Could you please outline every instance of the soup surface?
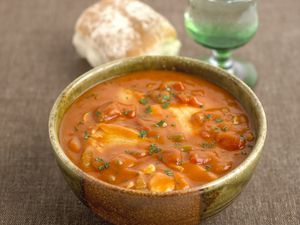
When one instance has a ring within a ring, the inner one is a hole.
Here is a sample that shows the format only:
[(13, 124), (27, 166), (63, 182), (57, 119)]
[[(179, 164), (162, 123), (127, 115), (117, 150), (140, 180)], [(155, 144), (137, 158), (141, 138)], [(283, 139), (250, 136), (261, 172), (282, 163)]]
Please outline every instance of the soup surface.
[(185, 189), (203, 184), (214, 180), (229, 172), (241, 163), (250, 151), (255, 139), (248, 116), (237, 100), (224, 90), (209, 82), (197, 77), (178, 72), (162, 71), (147, 71), (133, 73), (98, 84), (78, 98), (69, 108), (62, 121), (59, 134), (60, 142), (67, 156), (82, 170), (96, 178), (112, 184), (127, 188), (157, 192), (164, 192)]

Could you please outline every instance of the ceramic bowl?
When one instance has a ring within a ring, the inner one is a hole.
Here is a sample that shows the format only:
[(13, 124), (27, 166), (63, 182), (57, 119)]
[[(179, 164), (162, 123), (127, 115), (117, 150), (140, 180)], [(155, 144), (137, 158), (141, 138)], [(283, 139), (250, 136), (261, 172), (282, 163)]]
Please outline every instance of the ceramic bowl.
[[(183, 57), (169, 56), (145, 56), (143, 57), (129, 58), (116, 61), (103, 65), (91, 70), (79, 77), (66, 87), (56, 100), (51, 112), (49, 122), (49, 133), (55, 157), (58, 165), (65, 179), (77, 197), (95, 213), (103, 219), (114, 224), (170, 224), (174, 225), (193, 224), (199, 224), (200, 220), (218, 213), (232, 202), (241, 192), (253, 173), (261, 154), (265, 140), (267, 128), (265, 114), (262, 105), (251, 89), (238, 79), (225, 71), (212, 66), (201, 61)], [(147, 70), (167, 70), (183, 72), (203, 78), (221, 87), (231, 93), (243, 106), (252, 120), (257, 138), (252, 151), (240, 165), (226, 175), (212, 182), (185, 190), (181, 190), (164, 193), (155, 193), (126, 189), (103, 182), (85, 173), (73, 163), (65, 154), (59, 142), (58, 133), (61, 121), (68, 107), (83, 93), (95, 85), (104, 81), (136, 71), (144, 71)]]

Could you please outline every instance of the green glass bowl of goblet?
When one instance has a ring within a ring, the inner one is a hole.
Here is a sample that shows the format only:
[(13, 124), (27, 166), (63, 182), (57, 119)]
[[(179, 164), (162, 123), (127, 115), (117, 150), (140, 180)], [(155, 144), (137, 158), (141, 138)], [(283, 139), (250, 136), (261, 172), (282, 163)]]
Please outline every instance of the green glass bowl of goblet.
[(237, 76), (252, 88), (255, 86), (257, 79), (257, 74), (255, 68), (251, 63), (242, 60), (231, 58), (232, 50), (241, 47), (250, 41), (257, 31), (258, 25), (258, 17), (256, 7), (256, 0), (190, 0), (186, 11), (184, 15), (185, 23), (185, 27), (188, 34), (194, 41), (203, 46), (213, 50), (213, 53), (211, 57), (206, 60), (211, 64), (220, 67)]

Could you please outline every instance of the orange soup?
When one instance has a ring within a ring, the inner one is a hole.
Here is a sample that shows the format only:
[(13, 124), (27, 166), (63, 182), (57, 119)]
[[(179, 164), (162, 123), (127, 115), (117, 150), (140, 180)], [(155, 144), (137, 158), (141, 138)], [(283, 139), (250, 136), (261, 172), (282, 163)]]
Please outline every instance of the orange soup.
[(122, 187), (139, 190), (158, 192), (164, 192), (185, 189), (201, 185), (214, 180), (224, 175), (239, 165), (250, 152), (255, 138), (248, 116), (237, 100), (226, 91), (211, 83), (198, 77), (177, 72), (165, 71), (147, 71), (133, 73), (107, 81), (97, 85), (78, 98), (70, 107), (64, 116), (61, 124), (59, 136), (61, 145), (69, 159), (85, 172), (102, 181)]

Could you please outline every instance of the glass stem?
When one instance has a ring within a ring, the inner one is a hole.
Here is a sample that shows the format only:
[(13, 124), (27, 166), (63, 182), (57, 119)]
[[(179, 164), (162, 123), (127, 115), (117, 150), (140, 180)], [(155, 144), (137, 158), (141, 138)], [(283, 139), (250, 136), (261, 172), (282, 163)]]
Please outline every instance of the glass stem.
[(226, 70), (230, 72), (233, 72), (233, 61), (231, 57), (232, 56), (232, 52), (229, 50), (213, 50), (212, 53), (213, 53), (211, 57), (209, 58), (209, 62), (213, 65), (221, 68)]

